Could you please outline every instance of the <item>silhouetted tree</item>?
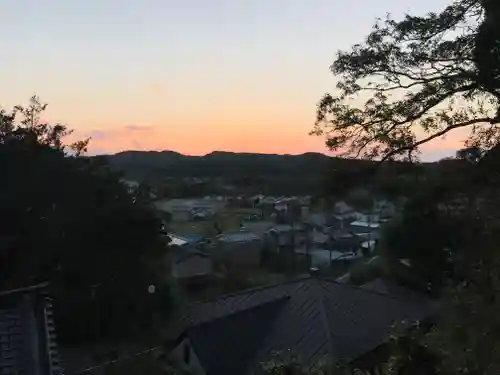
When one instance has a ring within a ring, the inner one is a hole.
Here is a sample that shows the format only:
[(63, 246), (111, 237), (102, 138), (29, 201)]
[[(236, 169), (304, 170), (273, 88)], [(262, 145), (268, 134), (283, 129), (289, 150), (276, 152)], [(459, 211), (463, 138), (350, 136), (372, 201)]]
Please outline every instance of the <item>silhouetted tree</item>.
[[(46, 107), (34, 96), (28, 107), (17, 106), (12, 113), (0, 112), (0, 168), (3, 177), (0, 186), (0, 238), (6, 239), (0, 251), (3, 260), (0, 264), (0, 288), (12, 288), (43, 281), (50, 281), (56, 298), (56, 310), (60, 336), (64, 341), (119, 337), (140, 326), (144, 328), (152, 321), (151, 311), (160, 308), (161, 300), (169, 302), (163, 260), (166, 250), (166, 242), (161, 233), (162, 224), (153, 211), (145, 194), (130, 194), (127, 187), (120, 182), (120, 175), (111, 171), (102, 160), (79, 156), (86, 148), (88, 141), (77, 142), (66, 148), (64, 138), (69, 132), (64, 124), (51, 126), (40, 121), (40, 115)], [(149, 294), (147, 287), (152, 284), (156, 285), (156, 294)]]
[[(401, 21), (390, 19), (378, 22), (363, 44), (357, 44), (348, 52), (339, 52), (330, 70), (339, 78), (337, 86), (339, 93), (335, 96), (328, 94), (323, 97), (318, 107), (316, 124), (313, 134), (324, 134), (328, 136), (327, 146), (334, 151), (344, 151), (345, 155), (370, 158), (414, 160), (419, 147), (456, 129), (468, 127), (471, 131), (468, 145), (491, 148), (499, 137), (500, 101), (500, 25), (498, 19), (500, 4), (494, 0), (456, 0), (441, 12), (418, 16), (408, 15)], [(352, 104), (351, 98), (368, 94), (368, 98), (361, 107)]]
[[(412, 343), (399, 341), (394, 358), (386, 369), (388, 373), (401, 374), (422, 373), (423, 364), (429, 359), (433, 362), (423, 373), (474, 374), (495, 374), (499, 372), (500, 322), (498, 318), (500, 283), (498, 246), (500, 229), (499, 173), (500, 95), (500, 2), (495, 0), (455, 0), (441, 12), (418, 16), (407, 15), (400, 21), (389, 18), (376, 24), (364, 43), (355, 45), (350, 51), (339, 53), (331, 68), (338, 79), (338, 95), (324, 95), (318, 107), (316, 125), (312, 133), (328, 136), (327, 146), (334, 151), (343, 151), (344, 155), (369, 159), (414, 161), (418, 159), (419, 146), (464, 127), (470, 130), (465, 149), (458, 153), (459, 160), (443, 160), (432, 173), (425, 174), (413, 191), (402, 218), (381, 240), (381, 246), (387, 246), (383, 255), (389, 258), (410, 260), (405, 273), (411, 273), (438, 292), (442, 299), (435, 327)], [(355, 99), (368, 95), (364, 105), (357, 106)]]

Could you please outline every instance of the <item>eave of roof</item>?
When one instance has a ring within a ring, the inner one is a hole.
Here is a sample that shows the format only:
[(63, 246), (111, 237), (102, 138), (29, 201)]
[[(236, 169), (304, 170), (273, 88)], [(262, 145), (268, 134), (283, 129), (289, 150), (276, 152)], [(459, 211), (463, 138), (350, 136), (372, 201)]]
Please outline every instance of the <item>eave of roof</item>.
[(50, 285), (49, 282), (45, 282), (39, 284), (13, 289), (8, 290), (0, 291), (0, 297), (11, 295), (19, 293), (25, 293), (46, 288)]

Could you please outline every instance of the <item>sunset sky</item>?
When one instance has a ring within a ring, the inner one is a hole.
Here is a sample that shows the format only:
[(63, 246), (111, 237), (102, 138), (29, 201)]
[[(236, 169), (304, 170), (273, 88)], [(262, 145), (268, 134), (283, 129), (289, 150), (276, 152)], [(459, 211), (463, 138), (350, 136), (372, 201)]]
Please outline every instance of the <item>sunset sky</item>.
[[(169, 149), (189, 154), (200, 155), (216, 150), (276, 153), (326, 152), (323, 139), (307, 136), (314, 122), (315, 106), (323, 93), (333, 90), (335, 81), (328, 69), (337, 51), (361, 41), (377, 17), (389, 12), (398, 17), (408, 11), (419, 13), (442, 9), (450, 0), (128, 0), (1, 0), (0, 5), (0, 23), (2, 55), (0, 75), (0, 104), (8, 108), (15, 104), (25, 103), (33, 93), (49, 104), (45, 120), (67, 123), (80, 136), (92, 136), (91, 153), (115, 152), (126, 149), (153, 150)], [(459, 145), (462, 137), (456, 135), (425, 148), (425, 159), (436, 159), (452, 154)]]

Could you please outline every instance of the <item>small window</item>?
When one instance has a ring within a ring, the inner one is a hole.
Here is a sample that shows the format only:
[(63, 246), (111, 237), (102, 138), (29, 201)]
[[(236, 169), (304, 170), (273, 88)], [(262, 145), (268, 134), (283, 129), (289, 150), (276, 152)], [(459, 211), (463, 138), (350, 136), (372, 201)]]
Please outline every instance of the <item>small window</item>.
[(185, 344), (183, 348), (183, 359), (186, 364), (189, 364), (191, 357), (191, 353), (190, 346), (187, 344)]

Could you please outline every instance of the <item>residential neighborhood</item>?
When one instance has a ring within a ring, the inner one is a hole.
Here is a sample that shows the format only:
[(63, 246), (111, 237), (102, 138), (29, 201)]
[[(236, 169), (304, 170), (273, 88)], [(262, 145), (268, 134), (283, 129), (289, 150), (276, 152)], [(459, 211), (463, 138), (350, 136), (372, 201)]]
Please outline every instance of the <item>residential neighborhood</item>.
[[(183, 199), (164, 200), (154, 203), (159, 212), (168, 214), (168, 219), (165, 223), (172, 246), (177, 247), (176, 252), (185, 254), (180, 258), (185, 266), (183, 279), (189, 274), (188, 257), (193, 267), (192, 275), (197, 275), (200, 261), (203, 256), (205, 263), (211, 261), (220, 270), (219, 276), (223, 277), (224, 270), (244, 269), (248, 271), (268, 269), (269, 273), (274, 273), (270, 268), (270, 259), (283, 263), (280, 268), (283, 273), (291, 272), (297, 274), (308, 272), (310, 268), (316, 268), (324, 275), (334, 277), (336, 265), (353, 263), (373, 255), (383, 227), (396, 215), (398, 209), (395, 204), (384, 200), (373, 200), (373, 209), (359, 212), (344, 201), (338, 201), (329, 208), (311, 207), (311, 197), (276, 197), (261, 195), (247, 198), (241, 197), (235, 200), (224, 197), (208, 197), (201, 199)], [(177, 269), (179, 263), (175, 263), (173, 270)], [(249, 209), (248, 201), (252, 202)], [(188, 254), (195, 257), (191, 259)]]
[(3, 40), (0, 128), (0, 375), (500, 375), (500, 0), (316, 1), (46, 1), (1, 1)]
[[(157, 199), (153, 193), (150, 198), (163, 224), (165, 236), (169, 249), (165, 262), (169, 273), (166, 277), (174, 281), (181, 296), (176, 317), (172, 323), (177, 329), (167, 329), (169, 338), (163, 347), (156, 350), (168, 366), (173, 366), (193, 374), (258, 374), (261, 361), (270, 360), (271, 352), (287, 350), (311, 360), (322, 356), (340, 353), (351, 361), (374, 361), (369, 356), (388, 336), (392, 323), (403, 318), (421, 318), (429, 315), (428, 302), (421, 298), (407, 300), (411, 292), (403, 290), (398, 296), (401, 300), (392, 302), (391, 298), (346, 284), (345, 277), (354, 265), (373, 260), (377, 257), (377, 244), (383, 229), (400, 208), (390, 201), (373, 199), (372, 209), (358, 210), (344, 201), (313, 203), (312, 196), (254, 196)], [(87, 369), (94, 374), (102, 365), (102, 355), (94, 355), (86, 361), (75, 360), (73, 352), (63, 351), (67, 369), (76, 374)], [(234, 343), (249, 334), (248, 347), (240, 348)], [(287, 335), (287, 326), (301, 326), (295, 337)], [(224, 360), (228, 352), (240, 357), (236, 362)], [(137, 191), (141, 184), (125, 181), (128, 187)], [(350, 311), (352, 321), (343, 321), (344, 311)], [(361, 315), (369, 309), (374, 314), (371, 318)], [(354, 309), (359, 312), (359, 317), (352, 316)], [(381, 279), (379, 289), (387, 284)], [(214, 302), (199, 303), (207, 298)], [(346, 328), (357, 323), (357, 328)], [(237, 293), (230, 297), (225, 297), (229, 293)]]

